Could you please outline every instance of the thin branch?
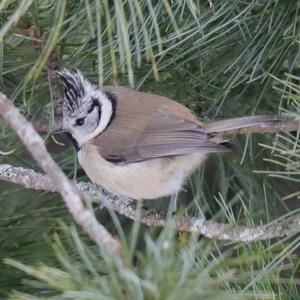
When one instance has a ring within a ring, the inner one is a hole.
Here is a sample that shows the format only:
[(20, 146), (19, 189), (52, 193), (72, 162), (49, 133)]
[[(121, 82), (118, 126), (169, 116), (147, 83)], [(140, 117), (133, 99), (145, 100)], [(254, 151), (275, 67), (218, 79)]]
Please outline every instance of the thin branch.
[[(140, 213), (129, 200), (108, 194), (99, 186), (86, 182), (74, 182), (75, 187), (88, 196), (99, 201), (104, 198), (108, 201), (104, 202), (115, 211), (133, 220), (139, 220), (143, 223), (149, 226), (165, 226), (169, 225), (178, 230), (200, 234), (207, 237), (220, 240), (241, 241), (251, 241), (264, 240), (294, 235), (300, 231), (300, 214), (294, 215), (290, 217), (264, 225), (235, 225), (219, 223), (202, 218), (174, 217), (171, 221), (167, 221), (164, 215), (154, 210), (143, 209)], [(31, 170), (18, 167), (14, 167), (10, 165), (0, 165), (0, 180), (11, 182), (28, 189), (49, 191), (54, 192), (59, 191), (48, 176)]]
[[(208, 132), (221, 133), (221, 136), (231, 136), (239, 134), (254, 133), (275, 133), (281, 131), (291, 132), (300, 130), (300, 121), (291, 117), (274, 115), (257, 115), (255, 116), (249, 116), (230, 119), (227, 119), (205, 123), (205, 127)], [(234, 125), (232, 129), (227, 129)]]
[[(79, 194), (69, 181), (68, 179), (55, 162), (47, 151), (43, 140), (34, 129), (31, 123), (27, 121), (25, 117), (19, 112), (7, 98), (4, 94), (0, 93), (0, 114), (16, 132), (34, 158), (49, 177), (45, 177), (45, 175), (38, 175), (37, 181), (42, 186), (47, 186), (51, 187), (51, 191), (56, 191), (60, 193), (70, 211), (77, 223), (81, 225), (84, 231), (88, 233), (92, 240), (101, 245), (108, 251), (114, 251), (116, 252), (120, 250), (120, 242), (111, 236), (104, 226), (97, 221), (92, 213), (84, 207)], [(28, 187), (36, 185), (33, 179), (37, 173), (31, 171), (22, 180), (22, 184)]]

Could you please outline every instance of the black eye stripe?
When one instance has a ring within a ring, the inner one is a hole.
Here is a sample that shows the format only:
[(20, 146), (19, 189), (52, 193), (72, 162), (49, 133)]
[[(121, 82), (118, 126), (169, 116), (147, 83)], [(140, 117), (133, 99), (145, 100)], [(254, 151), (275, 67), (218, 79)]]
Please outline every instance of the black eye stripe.
[[(88, 111), (87, 112), (88, 114), (92, 112), (95, 107), (97, 107), (98, 111), (99, 119), (100, 122), (101, 115), (102, 113), (101, 106), (97, 100), (95, 99), (93, 99), (92, 104)], [(78, 118), (77, 118), (74, 125), (76, 126), (80, 126), (84, 125), (86, 117), (86, 116)]]
[(101, 108), (99, 102), (95, 99), (92, 100), (92, 105), (91, 106), (87, 112), (90, 113), (92, 112), (95, 107), (98, 107), (99, 111), (101, 111)]

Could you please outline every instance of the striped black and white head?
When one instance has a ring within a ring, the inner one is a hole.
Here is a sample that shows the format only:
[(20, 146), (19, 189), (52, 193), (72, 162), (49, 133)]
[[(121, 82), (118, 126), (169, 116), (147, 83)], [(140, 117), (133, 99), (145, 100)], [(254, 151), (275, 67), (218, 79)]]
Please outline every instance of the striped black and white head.
[(86, 143), (103, 132), (109, 124), (111, 119), (113, 116), (113, 101), (107, 94), (101, 91), (98, 87), (87, 80), (80, 71), (71, 72), (65, 69), (56, 72), (62, 81), (64, 86), (63, 120), (63, 130), (71, 134), (74, 140), (79, 148)]

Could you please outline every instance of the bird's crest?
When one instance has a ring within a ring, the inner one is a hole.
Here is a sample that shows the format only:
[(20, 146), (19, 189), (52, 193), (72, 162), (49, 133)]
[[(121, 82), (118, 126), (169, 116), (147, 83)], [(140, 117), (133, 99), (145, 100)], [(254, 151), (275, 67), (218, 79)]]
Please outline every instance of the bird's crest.
[(57, 74), (61, 80), (64, 86), (64, 99), (63, 110), (70, 113), (78, 109), (84, 104), (83, 102), (85, 98), (84, 95), (85, 95), (86, 87), (90, 85), (90, 84), (84, 77), (82, 73), (78, 69), (73, 72), (66, 69), (62, 69), (58, 71), (57, 70)]

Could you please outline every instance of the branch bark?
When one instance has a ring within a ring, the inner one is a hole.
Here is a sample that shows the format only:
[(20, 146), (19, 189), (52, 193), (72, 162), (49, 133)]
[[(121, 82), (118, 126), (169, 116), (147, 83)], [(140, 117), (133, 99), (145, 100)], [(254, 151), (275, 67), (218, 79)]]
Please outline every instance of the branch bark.
[[(227, 119), (205, 123), (206, 130), (209, 132), (220, 133), (221, 136), (231, 136), (239, 134), (243, 134), (254, 133), (258, 134), (267, 133), (275, 133), (281, 131), (288, 131), (286, 132), (298, 131), (300, 128), (300, 120), (296, 119), (285, 116), (273, 115), (258, 115), (254, 116), (249, 116), (241, 117), (237, 118)], [(233, 128), (229, 130), (229, 129), (232, 125)]]
[[(120, 249), (121, 245), (119, 241), (111, 236), (104, 226), (99, 223), (91, 212), (84, 207), (79, 194), (71, 183), (55, 162), (47, 151), (44, 142), (37, 132), (34, 129), (31, 123), (27, 121), (25, 117), (21, 114), (7, 98), (4, 94), (0, 93), (0, 114), (16, 132), (34, 158), (49, 177), (36, 173), (32, 170), (22, 178), (22, 185), (28, 188), (37, 186), (37, 182), (42, 187), (51, 187), (51, 191), (56, 191), (60, 193), (66, 204), (69, 210), (78, 224), (80, 224), (84, 230), (90, 237), (93, 240), (105, 249), (104, 250), (118, 252)], [(19, 176), (15, 176), (15, 179), (19, 181), (21, 180)], [(6, 169), (6, 174), (13, 174)], [(33, 178), (37, 178), (35, 182)]]
[[(264, 225), (235, 225), (219, 223), (202, 218), (176, 217), (169, 221), (167, 221), (165, 216), (154, 210), (142, 209), (142, 211), (137, 211), (130, 201), (126, 199), (114, 196), (109, 194), (100, 187), (96, 185), (86, 182), (74, 182), (75, 187), (89, 197), (101, 201), (105, 194), (106, 204), (115, 211), (133, 220), (139, 220), (143, 223), (149, 226), (172, 226), (177, 230), (200, 234), (212, 239), (249, 242), (250, 241), (264, 240), (294, 235), (300, 231), (300, 214), (296, 215)], [(58, 192), (57, 186), (53, 184), (49, 176), (31, 170), (18, 167), (14, 167), (10, 165), (0, 165), (0, 180), (11, 182), (28, 189), (49, 191), (50, 192)]]

